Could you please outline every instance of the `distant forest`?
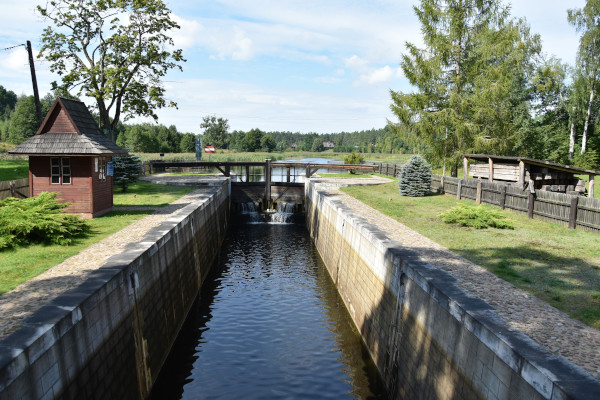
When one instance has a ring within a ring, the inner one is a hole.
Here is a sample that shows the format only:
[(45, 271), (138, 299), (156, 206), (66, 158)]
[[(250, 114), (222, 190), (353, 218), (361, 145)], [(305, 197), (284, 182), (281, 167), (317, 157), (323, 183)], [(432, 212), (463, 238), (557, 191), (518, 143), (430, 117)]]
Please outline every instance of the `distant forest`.
[[(282, 131), (266, 132), (256, 128), (246, 132), (237, 130), (230, 132), (228, 119), (206, 115), (199, 123), (199, 133), (184, 133), (179, 131), (175, 125), (166, 126), (161, 124), (127, 124), (119, 123), (113, 134), (116, 139), (116, 143), (132, 152), (155, 153), (195, 152), (195, 138), (202, 137), (202, 144), (215, 146), (217, 150), (227, 149), (240, 152), (307, 151), (319, 152), (331, 149), (336, 152), (391, 153), (417, 153), (423, 150), (414, 143), (407, 142), (406, 136), (395, 134), (391, 125), (379, 129), (323, 134)], [(18, 95), (0, 85), (0, 137), (3, 142), (18, 144), (35, 134), (37, 130), (34, 96)], [(43, 116), (47, 113), (55, 99), (54, 95), (48, 94), (41, 100)]]

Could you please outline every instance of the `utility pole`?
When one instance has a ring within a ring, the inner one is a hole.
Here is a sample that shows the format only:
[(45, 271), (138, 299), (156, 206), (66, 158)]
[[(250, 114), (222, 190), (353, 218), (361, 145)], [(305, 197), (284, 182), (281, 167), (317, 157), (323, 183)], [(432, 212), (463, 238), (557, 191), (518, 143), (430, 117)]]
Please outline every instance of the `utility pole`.
[(31, 73), (35, 103), (36, 107), (36, 111), (38, 123), (38, 128), (42, 123), (42, 118), (41, 107), (38, 89), (36, 76), (35, 71), (34, 61), (32, 51), (31, 43), (28, 39), (26, 47), (28, 52), (30, 69)]

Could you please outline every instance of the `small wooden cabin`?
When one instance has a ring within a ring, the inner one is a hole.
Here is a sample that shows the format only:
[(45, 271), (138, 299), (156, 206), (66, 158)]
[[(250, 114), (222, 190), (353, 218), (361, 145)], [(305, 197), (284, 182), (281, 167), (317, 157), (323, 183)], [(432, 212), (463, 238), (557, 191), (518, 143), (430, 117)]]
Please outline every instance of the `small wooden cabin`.
[(81, 214), (88, 219), (111, 211), (113, 206), (113, 179), (107, 168), (107, 163), (111, 162), (113, 156), (126, 155), (126, 151), (115, 144), (100, 131), (93, 117), (84, 103), (64, 98), (57, 98), (35, 135), (8, 152), (13, 155), (29, 155), (29, 171), (30, 197), (36, 196), (43, 192), (58, 192), (57, 197), (70, 204), (65, 211), (69, 213)]
[[(464, 179), (470, 174), (473, 178), (489, 180), (491, 182), (504, 182), (508, 184), (513, 183), (523, 186), (527, 184), (533, 184), (534, 189), (578, 195), (586, 194), (586, 181), (574, 175), (587, 175), (589, 179), (588, 197), (594, 197), (594, 179), (600, 172), (591, 170), (583, 169), (561, 164), (540, 160), (522, 157), (499, 156), (482, 154), (469, 154), (463, 155), (464, 161)], [(469, 160), (477, 162), (469, 164)]]

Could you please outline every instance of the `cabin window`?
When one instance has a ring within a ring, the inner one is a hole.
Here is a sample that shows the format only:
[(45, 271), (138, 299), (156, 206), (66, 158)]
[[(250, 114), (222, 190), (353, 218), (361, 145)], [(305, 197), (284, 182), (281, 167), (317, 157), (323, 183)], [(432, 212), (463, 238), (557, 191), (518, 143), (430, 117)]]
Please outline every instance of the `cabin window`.
[(51, 170), (51, 184), (71, 184), (71, 166), (69, 157), (61, 157), (63, 158), (55, 157), (50, 158)]
[(99, 181), (102, 182), (106, 182), (106, 158), (102, 157), (99, 157), (98, 162)]

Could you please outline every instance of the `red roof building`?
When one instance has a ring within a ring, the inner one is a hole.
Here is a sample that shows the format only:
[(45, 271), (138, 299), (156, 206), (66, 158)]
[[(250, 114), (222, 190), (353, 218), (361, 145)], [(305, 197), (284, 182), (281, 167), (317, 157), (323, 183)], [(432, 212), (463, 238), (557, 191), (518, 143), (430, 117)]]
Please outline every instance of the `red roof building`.
[(29, 171), (30, 197), (36, 196), (43, 192), (58, 192), (57, 197), (70, 204), (64, 211), (89, 218), (101, 215), (112, 210), (113, 204), (113, 181), (110, 169), (113, 156), (124, 155), (128, 152), (119, 147), (100, 131), (96, 122), (84, 103), (64, 98), (57, 98), (35, 135), (8, 152), (13, 155), (29, 155)]

